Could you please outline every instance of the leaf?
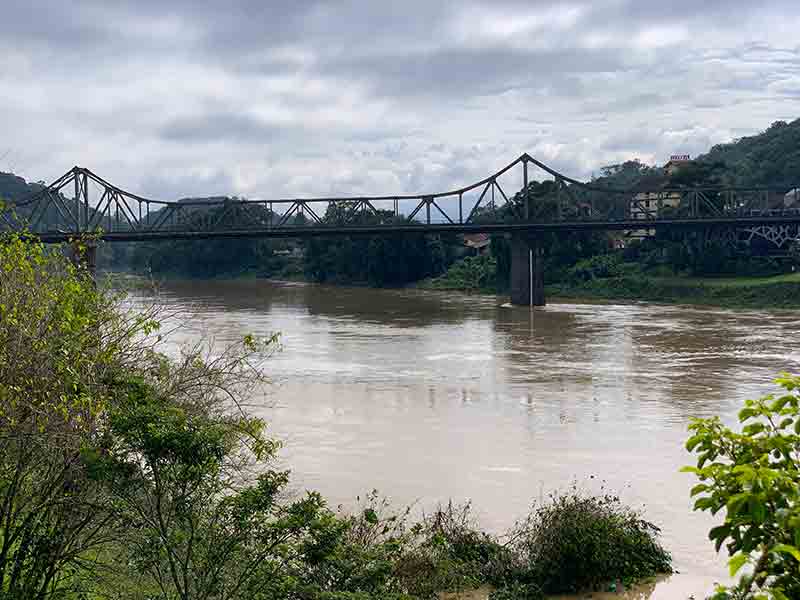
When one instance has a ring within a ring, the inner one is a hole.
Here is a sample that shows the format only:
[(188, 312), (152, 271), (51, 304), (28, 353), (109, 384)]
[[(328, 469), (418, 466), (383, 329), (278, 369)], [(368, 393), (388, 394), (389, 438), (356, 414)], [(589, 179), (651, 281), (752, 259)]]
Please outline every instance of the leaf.
[(789, 554), (795, 558), (800, 563), (800, 551), (797, 547), (786, 544), (779, 544), (771, 549), (775, 552)]
[(379, 521), (377, 514), (375, 510), (371, 508), (364, 509), (364, 517), (367, 522), (374, 525), (378, 523)]
[(749, 497), (749, 493), (740, 493), (734, 495), (729, 498), (727, 504), (727, 508), (728, 514), (732, 516), (739, 512), (742, 505), (746, 503)]
[(708, 536), (710, 540), (716, 540), (715, 544), (715, 548), (717, 553), (730, 532), (730, 527), (726, 525), (721, 525), (723, 526), (718, 526), (711, 529)]
[(750, 418), (751, 418), (757, 414), (756, 410), (748, 407), (741, 410), (738, 416), (740, 422), (742, 422)]
[(765, 430), (766, 426), (762, 423), (753, 423), (744, 427), (743, 429), (743, 433), (748, 436), (752, 436), (753, 435), (761, 432)]
[(686, 448), (689, 452), (693, 451), (696, 446), (705, 439), (705, 434), (697, 434), (690, 437), (687, 441), (685, 445)]
[(742, 553), (738, 553), (732, 557), (729, 561), (729, 572), (731, 577), (735, 577), (738, 572), (743, 565), (747, 563), (749, 558), (746, 554)]

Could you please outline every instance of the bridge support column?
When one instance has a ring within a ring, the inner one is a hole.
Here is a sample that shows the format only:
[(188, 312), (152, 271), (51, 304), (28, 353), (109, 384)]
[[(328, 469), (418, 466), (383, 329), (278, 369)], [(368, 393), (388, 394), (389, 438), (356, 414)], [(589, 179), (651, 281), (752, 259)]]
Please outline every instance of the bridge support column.
[(97, 245), (95, 241), (77, 240), (71, 240), (69, 248), (69, 258), (78, 270), (85, 272), (93, 278), (96, 276), (96, 267)]
[(510, 277), (511, 303), (515, 305), (542, 306), (546, 305), (544, 290), (544, 272), (543, 249), (540, 241), (537, 237), (530, 238), (520, 234), (513, 234), (511, 241), (511, 264)]

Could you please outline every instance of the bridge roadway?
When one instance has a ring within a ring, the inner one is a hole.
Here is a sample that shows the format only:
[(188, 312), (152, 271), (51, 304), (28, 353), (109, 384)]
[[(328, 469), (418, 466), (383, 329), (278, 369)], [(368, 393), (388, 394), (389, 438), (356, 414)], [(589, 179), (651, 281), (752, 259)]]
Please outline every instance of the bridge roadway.
[[(759, 226), (790, 225), (800, 225), (800, 211), (788, 212), (784, 215), (746, 216), (739, 217), (713, 216), (701, 218), (669, 218), (645, 220), (589, 220), (554, 222), (472, 223), (447, 223), (351, 226), (327, 225), (288, 226), (259, 228), (208, 230), (119, 231), (101, 232), (97, 237), (110, 242), (132, 242), (178, 240), (198, 240), (236, 238), (303, 238), (336, 236), (425, 234), (458, 233), (464, 234), (477, 233), (516, 233), (531, 234), (553, 232), (598, 231), (627, 231), (647, 229), (703, 229), (714, 227), (750, 228)], [(80, 234), (64, 231), (47, 231), (35, 235), (45, 243), (57, 243), (68, 242)]]

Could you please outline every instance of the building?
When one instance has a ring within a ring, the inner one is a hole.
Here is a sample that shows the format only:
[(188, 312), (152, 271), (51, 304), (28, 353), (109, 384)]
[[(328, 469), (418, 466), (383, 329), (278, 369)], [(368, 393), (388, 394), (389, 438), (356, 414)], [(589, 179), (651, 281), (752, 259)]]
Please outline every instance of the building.
[[(645, 177), (634, 186), (635, 195), (629, 206), (629, 215), (632, 220), (643, 220), (652, 219), (662, 215), (664, 211), (678, 208), (681, 200), (680, 192), (668, 189), (670, 177), (680, 169), (691, 163), (690, 155), (672, 155), (661, 171)], [(627, 237), (650, 237), (656, 234), (654, 229), (639, 229), (626, 231)]]
[(669, 161), (665, 164), (664, 169), (667, 175), (667, 176), (671, 176), (678, 170), (686, 166), (691, 163), (690, 155), (672, 155)]
[(491, 242), (489, 234), (483, 233), (478, 233), (476, 234), (465, 234), (463, 237), (464, 246), (475, 251), (476, 254), (480, 255), (488, 252)]

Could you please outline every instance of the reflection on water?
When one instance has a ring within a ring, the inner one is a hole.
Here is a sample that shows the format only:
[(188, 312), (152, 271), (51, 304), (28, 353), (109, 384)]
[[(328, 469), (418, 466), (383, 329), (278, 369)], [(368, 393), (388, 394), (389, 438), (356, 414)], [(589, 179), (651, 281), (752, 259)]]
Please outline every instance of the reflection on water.
[(660, 525), (681, 575), (655, 587), (655, 598), (691, 583), (698, 598), (724, 575), (724, 557), (717, 557), (705, 536), (712, 522), (705, 515), (692, 513), (688, 492), (693, 480), (677, 470), (692, 459), (683, 449), (689, 417), (718, 415), (732, 422), (743, 399), (765, 393), (778, 370), (797, 371), (800, 355), (793, 340), (800, 318), (792, 312), (750, 312), (643, 305), (552, 304), (540, 310), (503, 305), (504, 299), (432, 292), (338, 288), (259, 281), (168, 282), (163, 289), (164, 302), (197, 315), (171, 339), (172, 344), (206, 335), (221, 343), (238, 339), (244, 334), (282, 333), (282, 350), (266, 363), (273, 384), (256, 403), (285, 445), (282, 458), (292, 468), (296, 489), (317, 488), (335, 504), (346, 503), (370, 488), (377, 488), (397, 502), (429, 506), (448, 499), (473, 499), (483, 526), (500, 532), (526, 513), (531, 503), (575, 480), (592, 489), (605, 484)]

